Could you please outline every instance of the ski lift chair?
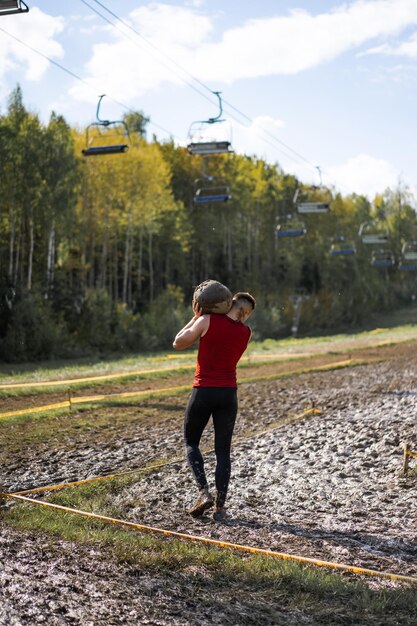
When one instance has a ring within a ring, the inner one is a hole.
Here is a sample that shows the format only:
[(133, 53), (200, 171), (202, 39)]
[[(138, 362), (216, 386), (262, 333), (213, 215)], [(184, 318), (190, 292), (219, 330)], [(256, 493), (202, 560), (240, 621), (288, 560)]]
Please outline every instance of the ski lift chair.
[(100, 119), (99, 112), (102, 99), (105, 95), (100, 95), (97, 107), (96, 115), (97, 121), (89, 125), (86, 130), (86, 147), (82, 150), (82, 154), (86, 157), (125, 153), (129, 148), (129, 133), (127, 125), (122, 121), (113, 121)]
[(207, 177), (203, 179), (197, 179), (195, 182), (195, 192), (193, 200), (195, 204), (226, 202), (230, 200), (232, 196), (231, 196), (229, 187), (220, 181), (217, 180), (213, 177)]
[(220, 92), (212, 92), (218, 97), (219, 103), (219, 111), (218, 115), (207, 120), (193, 122), (189, 131), (189, 142), (187, 146), (188, 151), (193, 155), (207, 155), (228, 153), (232, 152), (231, 147), (231, 131), (229, 123), (223, 127), (219, 137), (214, 129), (219, 127), (215, 125), (227, 121), (221, 118), (222, 112), (222, 102)]
[(294, 220), (292, 215), (288, 215), (286, 220), (279, 221), (276, 228), (275, 234), (277, 238), (292, 238), (301, 236), (305, 235), (307, 231), (305, 225), (302, 221), (296, 219)]
[(401, 259), (398, 265), (398, 270), (403, 271), (417, 271), (417, 262), (408, 261), (403, 259)]
[(376, 244), (380, 245), (382, 244), (386, 244), (389, 238), (389, 232), (388, 227), (382, 227), (375, 222), (364, 222), (360, 227), (359, 232), (359, 236), (363, 244), (369, 245)]
[(294, 194), (293, 202), (298, 213), (303, 214), (324, 214), (329, 212), (330, 208), (330, 204), (328, 201), (316, 200), (316, 192), (320, 192), (323, 194), (328, 195), (328, 191), (322, 186), (322, 180), (320, 166), (315, 166), (319, 174), (320, 182), (319, 186), (315, 185), (311, 185), (303, 190), (299, 186)]
[(29, 7), (21, 0), (0, 0), (0, 15), (7, 15), (19, 13), (26, 13), (29, 11)]
[[(294, 196), (294, 204), (298, 213), (303, 214), (324, 214), (328, 213), (330, 209), (330, 205), (328, 202), (318, 201), (313, 201), (308, 199), (308, 192), (300, 193), (300, 188), (298, 188)], [(309, 187), (310, 192), (319, 189), (316, 187)]]
[(373, 267), (388, 268), (395, 266), (395, 260), (393, 255), (390, 251), (384, 250), (380, 250), (372, 252), (371, 260), (371, 264)]
[(330, 255), (333, 257), (348, 256), (352, 256), (356, 254), (356, 248), (354, 244), (346, 241), (345, 237), (341, 236), (334, 239), (330, 249)]
[(199, 141), (195, 140), (190, 143), (187, 147), (188, 151), (193, 155), (211, 155), (216, 154), (229, 153), (233, 151), (230, 149), (231, 143), (227, 141), (214, 141), (216, 140), (208, 141)]
[(417, 261), (417, 241), (408, 241), (410, 242), (405, 242), (402, 247), (402, 259), (408, 261)]

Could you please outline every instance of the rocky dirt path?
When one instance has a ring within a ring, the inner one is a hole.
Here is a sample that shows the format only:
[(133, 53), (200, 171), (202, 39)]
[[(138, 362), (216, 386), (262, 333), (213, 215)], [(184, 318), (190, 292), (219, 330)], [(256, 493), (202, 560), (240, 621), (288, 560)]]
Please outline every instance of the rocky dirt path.
[[(118, 504), (138, 500), (142, 505), (125, 511), (127, 517), (144, 523), (150, 519), (157, 525), (235, 542), (342, 562), (417, 576), (417, 479), (401, 477), (403, 441), (417, 443), (417, 391), (415, 384), (414, 361), (394, 375), (392, 363), (302, 376), (285, 386), (281, 383), (257, 383), (241, 389), (241, 421), (259, 420), (259, 416), (276, 418), (284, 398), (296, 410), (301, 409), (302, 401), (313, 394), (318, 406), (324, 409), (323, 415), (308, 417), (277, 429), (268, 434), (234, 443), (233, 477), (229, 501), (230, 523), (220, 528), (208, 517), (203, 521), (194, 521), (183, 511), (191, 501), (192, 487), (185, 464), (163, 469), (130, 487), (120, 495)], [(207, 474), (213, 476), (213, 454), (207, 457)], [(161, 498), (169, 505), (161, 508)], [(208, 432), (206, 438), (207, 445), (212, 435)]]

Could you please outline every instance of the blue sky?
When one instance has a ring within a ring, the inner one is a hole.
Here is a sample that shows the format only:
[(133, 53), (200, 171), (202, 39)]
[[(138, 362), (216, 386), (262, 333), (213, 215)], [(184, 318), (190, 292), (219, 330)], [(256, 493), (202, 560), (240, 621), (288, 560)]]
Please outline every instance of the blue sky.
[[(178, 143), (185, 143), (191, 122), (217, 115), (217, 105), (209, 90), (219, 90), (234, 109), (225, 104), (225, 116), (233, 125), (233, 144), (236, 151), (255, 154), (279, 165), (308, 182), (317, 181), (316, 164), (322, 169), (324, 184), (333, 185), (344, 194), (355, 191), (369, 196), (401, 182), (417, 192), (417, 140), (416, 123), (417, 71), (417, 0), (320, 0), (272, 1), (162, 0), (156, 3), (137, 0), (74, 0), (67, 2), (52, 0), (25, 0), (30, 7), (29, 14), (0, 17), (0, 108), (4, 111), (9, 93), (19, 81), (26, 104), (46, 121), (52, 109), (64, 115), (71, 124), (82, 127), (94, 119), (98, 94), (107, 93), (101, 116), (117, 120), (128, 108), (143, 110), (152, 120), (149, 130), (161, 139), (172, 135)], [(77, 80), (7, 35), (6, 31), (82, 78)], [(109, 9), (138, 32), (131, 31), (102, 7)], [(94, 9), (116, 24), (117, 29), (101, 18)]]

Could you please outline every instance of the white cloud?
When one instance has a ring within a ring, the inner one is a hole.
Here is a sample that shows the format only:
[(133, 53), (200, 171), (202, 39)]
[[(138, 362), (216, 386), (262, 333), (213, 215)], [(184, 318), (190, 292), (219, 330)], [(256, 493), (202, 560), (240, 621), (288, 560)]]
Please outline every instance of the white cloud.
[[(30, 21), (26, 16), (17, 19), (13, 16), (2, 16), (1, 21), (1, 28), (13, 35), (35, 49), (52, 58), (59, 59), (63, 57), (64, 53), (62, 46), (54, 37), (64, 29), (64, 18), (49, 16), (36, 7), (33, 7), (30, 12)], [(39, 81), (49, 66), (49, 62), (11, 37), (0, 31), (0, 78), (2, 82), (10, 71), (19, 69), (23, 66), (25, 70), (25, 79), (32, 81)]]
[(94, 45), (91, 58), (86, 66), (85, 80), (94, 87), (93, 91), (80, 83), (74, 85), (70, 92), (73, 97), (80, 100), (92, 101), (96, 98), (96, 94), (103, 91), (113, 94), (123, 94), (123, 101), (131, 103), (140, 95), (157, 88), (164, 82), (181, 84), (190, 78), (166, 57), (172, 57), (179, 66), (185, 66), (189, 57), (194, 55), (197, 47), (211, 32), (212, 26), (210, 18), (196, 13), (194, 9), (155, 3), (137, 9), (130, 13), (129, 22), (133, 28), (149, 41), (149, 44), (123, 25), (118, 25), (119, 31), (111, 27), (106, 28), (106, 42)]
[[(190, 79), (152, 46), (155, 46), (178, 64), (203, 81), (226, 82), (269, 75), (296, 74), (332, 60), (346, 51), (356, 49), (376, 39), (396, 36), (406, 28), (417, 23), (417, 0), (357, 0), (349, 4), (344, 4), (328, 12), (314, 15), (304, 10), (293, 10), (289, 14), (251, 20), (225, 31), (220, 39), (213, 40), (215, 17), (194, 6), (177, 6), (155, 3), (142, 6), (129, 14), (129, 22), (150, 42), (151, 46), (126, 28), (127, 38), (111, 27), (106, 28), (106, 39), (93, 47), (92, 56), (86, 67), (85, 79), (94, 86), (96, 92), (104, 90), (112, 94), (122, 93), (125, 101), (131, 102), (145, 92), (157, 89), (164, 81), (178, 84)], [(76, 99), (90, 100), (94, 97), (83, 86), (75, 85), (71, 92)]]
[(340, 190), (343, 194), (355, 193), (365, 195), (371, 198), (377, 193), (381, 193), (388, 187), (392, 188), (396, 186), (401, 175), (389, 161), (366, 154), (360, 154), (347, 160), (343, 165), (327, 168), (326, 184), (327, 178), (333, 182), (336, 188)]
[(185, 5), (190, 6), (198, 7), (202, 6), (205, 2), (205, 0), (186, 0)]
[[(272, 142), (271, 150), (267, 151), (265, 140), (271, 141), (271, 135), (276, 135), (285, 125), (282, 120), (266, 116), (259, 116), (254, 118), (249, 126), (244, 126), (233, 122), (233, 147), (235, 151), (242, 154), (255, 155), (271, 162), (279, 160), (277, 156), (278, 154), (276, 148), (279, 148), (279, 144), (275, 146)], [(273, 154), (272, 160), (268, 152)]]
[(226, 81), (232, 81), (242, 78), (280, 74), (295, 74), (332, 60), (344, 52), (358, 47), (375, 38), (396, 34), (409, 25), (417, 23), (417, 3), (413, 0), (382, 0), (368, 1), (360, 0), (349, 5), (345, 5), (330, 12), (313, 15), (305, 11), (295, 10), (285, 17), (280, 16), (264, 19), (252, 20), (241, 26), (226, 31), (221, 42), (204, 44), (198, 53), (195, 64), (202, 69), (207, 79), (216, 78)]
[(402, 56), (413, 58), (417, 58), (417, 33), (414, 33), (408, 40), (396, 45), (391, 45), (386, 43), (379, 46), (374, 47), (361, 54), (361, 56), (370, 55)]

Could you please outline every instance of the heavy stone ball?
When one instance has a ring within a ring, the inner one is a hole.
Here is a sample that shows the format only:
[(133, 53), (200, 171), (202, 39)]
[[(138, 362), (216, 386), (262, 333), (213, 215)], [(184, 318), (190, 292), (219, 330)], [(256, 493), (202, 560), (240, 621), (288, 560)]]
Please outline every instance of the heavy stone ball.
[(232, 294), (226, 286), (215, 280), (208, 279), (196, 287), (193, 296), (193, 309), (196, 303), (203, 309), (203, 313), (209, 313), (224, 314), (230, 311), (232, 304)]

